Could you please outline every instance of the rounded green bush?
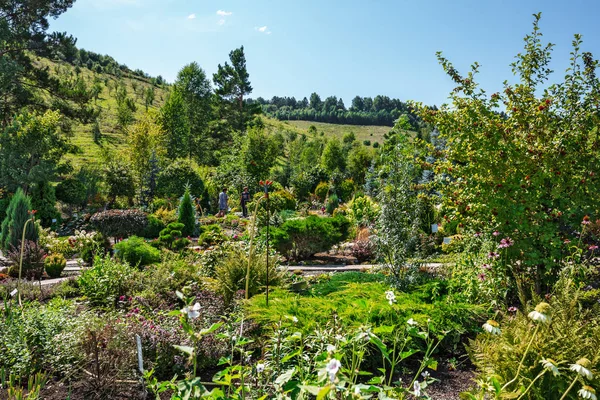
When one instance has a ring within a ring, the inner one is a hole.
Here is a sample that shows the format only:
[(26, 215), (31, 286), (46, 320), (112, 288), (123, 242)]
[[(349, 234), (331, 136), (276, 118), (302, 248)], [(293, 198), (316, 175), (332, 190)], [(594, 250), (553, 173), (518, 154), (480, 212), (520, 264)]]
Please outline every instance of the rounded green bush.
[(47, 274), (50, 278), (59, 278), (66, 266), (66, 261), (65, 257), (61, 254), (51, 254), (45, 258), (44, 263), (44, 267)]
[(143, 238), (133, 236), (128, 239), (118, 243), (115, 245), (116, 257), (121, 260), (125, 261), (131, 265), (144, 266), (160, 261), (160, 251), (149, 244), (145, 242)]

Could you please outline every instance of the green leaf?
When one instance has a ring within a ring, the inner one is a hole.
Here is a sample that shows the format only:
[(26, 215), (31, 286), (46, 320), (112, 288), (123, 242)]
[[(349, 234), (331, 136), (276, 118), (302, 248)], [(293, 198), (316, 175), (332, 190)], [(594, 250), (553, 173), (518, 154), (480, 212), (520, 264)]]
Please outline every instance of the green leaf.
[(274, 383), (282, 387), (283, 384), (291, 379), (295, 373), (295, 368), (291, 368), (289, 369), (279, 376), (277, 378)]
[(187, 354), (191, 356), (194, 354), (194, 348), (190, 346), (184, 346), (174, 345), (173, 347), (178, 350)]
[(331, 390), (331, 385), (330, 387), (329, 385), (322, 388), (321, 389), (318, 393), (317, 396), (317, 400), (321, 400), (325, 399), (328, 394)]
[(220, 323), (215, 323), (212, 325), (207, 329), (203, 329), (200, 331), (200, 335), (206, 335), (214, 332), (222, 326), (222, 323), (218, 322)]

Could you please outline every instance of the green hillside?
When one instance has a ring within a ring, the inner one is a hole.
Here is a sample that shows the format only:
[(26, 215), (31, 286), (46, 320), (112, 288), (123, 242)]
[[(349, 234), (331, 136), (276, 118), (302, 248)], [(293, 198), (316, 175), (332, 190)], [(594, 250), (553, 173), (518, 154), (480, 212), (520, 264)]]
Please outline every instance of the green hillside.
[[(102, 138), (96, 142), (93, 133), (93, 124), (77, 124), (73, 126), (73, 133), (72, 142), (77, 148), (77, 153), (66, 156), (75, 167), (88, 164), (96, 164), (101, 161), (103, 152), (119, 150), (126, 144), (126, 134), (118, 127), (117, 116), (117, 103), (115, 97), (116, 85), (125, 85), (129, 97), (134, 100), (136, 107), (135, 117), (139, 119), (146, 111), (144, 94), (148, 88), (154, 87), (155, 98), (148, 110), (156, 113), (165, 102), (169, 93), (169, 85), (153, 85), (150, 80), (131, 75), (120, 78), (110, 74), (95, 72), (87, 68), (77, 68), (72, 65), (64, 62), (56, 62), (45, 59), (37, 59), (38, 63), (49, 67), (53, 73), (70, 76), (75, 76), (78, 72), (90, 88), (96, 82), (100, 82), (101, 90), (97, 100), (93, 101), (95, 107), (99, 107), (100, 113), (98, 120)], [(327, 137), (337, 137), (341, 139), (344, 134), (351, 132), (355, 134), (358, 141), (362, 142), (368, 140), (372, 143), (378, 142), (383, 143), (383, 136), (391, 129), (386, 126), (367, 126), (334, 124), (306, 121), (281, 121), (263, 116), (268, 131), (291, 131), (301, 134), (306, 134), (310, 126), (314, 125), (319, 133), (323, 133)]]
[[(115, 97), (116, 86), (120, 84), (126, 87), (128, 96), (134, 100), (137, 109), (135, 113), (136, 118), (142, 116), (146, 111), (144, 94), (148, 88), (154, 87), (155, 95), (153, 103), (149, 106), (149, 110), (157, 111), (164, 103), (168, 95), (169, 89), (166, 85), (159, 86), (151, 84), (150, 80), (139, 77), (127, 76), (121, 78), (105, 73), (98, 73), (85, 68), (80, 68), (77, 73), (84, 78), (88, 87), (92, 87), (95, 82), (99, 82), (102, 89), (97, 100), (93, 100), (92, 104), (101, 110), (98, 120), (102, 138), (96, 143), (93, 136), (93, 124), (77, 124), (73, 126), (72, 144), (76, 145), (78, 149), (77, 154), (68, 154), (67, 159), (71, 160), (74, 166), (98, 163), (101, 159), (101, 154), (107, 150), (117, 150), (126, 143), (126, 135), (119, 129), (117, 121), (117, 103)], [(68, 63), (51, 61), (46, 59), (37, 59), (38, 63), (49, 67), (53, 73), (64, 75), (74, 76), (77, 72), (76, 67)]]
[(318, 132), (323, 132), (327, 136), (334, 136), (342, 139), (343, 135), (352, 131), (356, 136), (357, 140), (361, 142), (365, 140), (370, 140), (371, 143), (378, 142), (382, 144), (384, 140), (384, 135), (392, 129), (387, 126), (372, 126), (350, 125), (335, 124), (307, 121), (302, 121), (292, 120), (282, 122), (286, 125), (292, 126), (306, 132), (312, 124), (316, 127)]

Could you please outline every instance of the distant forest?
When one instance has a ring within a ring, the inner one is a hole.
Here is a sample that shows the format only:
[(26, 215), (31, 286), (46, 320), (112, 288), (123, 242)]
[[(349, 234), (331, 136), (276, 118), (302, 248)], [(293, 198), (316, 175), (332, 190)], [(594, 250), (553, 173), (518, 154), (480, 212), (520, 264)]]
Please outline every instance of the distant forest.
[(282, 120), (304, 120), (338, 124), (394, 126), (395, 121), (402, 116), (406, 116), (411, 126), (417, 131), (424, 124), (406, 102), (381, 95), (372, 98), (358, 96), (354, 97), (350, 107), (346, 108), (342, 98), (330, 96), (324, 100), (316, 93), (312, 93), (309, 98), (304, 97), (301, 101), (293, 97), (281, 97), (275, 96), (269, 100), (259, 97), (255, 99), (248, 99), (247, 102), (260, 104), (264, 113), (269, 116)]

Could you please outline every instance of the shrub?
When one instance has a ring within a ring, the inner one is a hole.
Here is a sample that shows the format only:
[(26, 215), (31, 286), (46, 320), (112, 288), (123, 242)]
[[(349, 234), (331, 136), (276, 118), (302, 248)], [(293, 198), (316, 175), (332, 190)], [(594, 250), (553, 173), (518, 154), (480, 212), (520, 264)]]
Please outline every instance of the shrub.
[(369, 227), (375, 223), (379, 214), (379, 207), (369, 196), (362, 196), (353, 198), (347, 205), (347, 216), (351, 224), (356, 228)]
[(66, 204), (74, 206), (84, 206), (86, 202), (87, 198), (87, 191), (85, 185), (78, 179), (71, 177), (58, 183), (56, 187), (56, 198)]
[[(491, 322), (491, 327), (483, 327), (486, 331), (470, 342), (468, 348), (471, 360), (478, 369), (482, 384), (489, 382), (496, 386), (496, 398), (507, 398), (528, 388), (527, 398), (535, 399), (558, 398), (560, 394), (565, 394), (569, 385), (577, 380), (584, 381), (568, 368), (584, 357), (591, 361), (587, 368), (595, 373), (600, 367), (600, 360), (598, 353), (600, 342), (600, 325), (590, 310), (581, 307), (579, 290), (570, 277), (562, 276), (558, 282), (549, 303), (540, 303), (532, 312), (541, 313), (550, 317), (546, 322), (532, 320), (534, 315), (526, 311), (504, 312), (499, 324)], [(551, 361), (560, 374), (554, 375), (544, 365), (543, 360)], [(579, 385), (572, 388), (571, 395), (560, 398), (575, 398)]]
[[(238, 244), (228, 247), (224, 256), (217, 264), (215, 270), (215, 275), (217, 283), (217, 291), (224, 296), (226, 303), (230, 303), (238, 290), (245, 290), (247, 270), (250, 263), (249, 297), (262, 291), (266, 284), (266, 255), (264, 251), (259, 252), (255, 249), (252, 256), (249, 255), (247, 249)], [(282, 278), (282, 274), (277, 267), (278, 260), (276, 256), (271, 255), (269, 261), (269, 285), (275, 286), (279, 284)]]
[(329, 192), (329, 184), (326, 182), (320, 182), (317, 186), (314, 193), (317, 198), (322, 202), (324, 202)]
[(190, 160), (184, 159), (178, 159), (170, 164), (159, 173), (157, 181), (157, 194), (165, 197), (178, 198), (183, 195), (186, 185), (189, 185), (191, 195), (195, 197), (201, 197), (204, 192), (204, 182), (196, 170), (194, 164)]
[(369, 240), (357, 240), (353, 242), (351, 250), (352, 255), (357, 258), (358, 261), (361, 262), (373, 260), (375, 256), (375, 246), (373, 242)]
[(201, 227), (201, 233), (198, 240), (198, 245), (208, 245), (210, 246), (224, 242), (227, 238), (223, 233), (220, 224), (212, 224), (210, 225), (205, 225)]
[(178, 209), (178, 222), (184, 225), (181, 231), (184, 236), (190, 236), (194, 234), (195, 230), (196, 221), (195, 214), (195, 209), (189, 188), (184, 191), (185, 192)]
[(161, 231), (166, 227), (165, 223), (154, 214), (149, 214), (147, 218), (148, 218), (148, 224), (145, 229), (143, 233), (142, 237), (150, 239), (154, 239), (159, 237)]
[(281, 254), (285, 254), (294, 259), (301, 259), (306, 258), (318, 252), (328, 250), (335, 244), (347, 238), (349, 225), (347, 219), (342, 216), (331, 218), (322, 218), (315, 216), (310, 216), (304, 219), (300, 219), (288, 220), (279, 227), (271, 229), (271, 243)]
[(333, 215), (333, 214), (335, 210), (339, 205), (339, 199), (337, 195), (336, 194), (332, 194), (328, 197), (326, 205), (326, 211), (329, 215)]
[[(294, 210), (296, 207), (296, 199), (291, 193), (285, 190), (278, 190), (272, 193), (269, 193), (269, 207), (272, 225), (277, 225), (278, 223), (273, 224), (273, 218), (278, 218), (275, 216), (284, 210)], [(266, 200), (259, 201), (264, 197), (264, 193), (259, 192), (254, 195), (253, 202), (248, 205), (249, 212), (254, 212), (256, 206), (256, 202), (260, 201), (256, 218), (258, 225), (265, 226), (267, 221), (266, 214)]]
[(341, 199), (341, 201), (345, 202), (349, 201), (352, 197), (356, 186), (352, 179), (345, 179), (335, 187), (335, 191), (336, 195)]
[(374, 148), (379, 148), (380, 145), (379, 142), (374, 142), (372, 146)]
[(77, 347), (79, 337), (77, 333), (85, 317), (77, 314), (75, 304), (58, 298), (44, 305), (34, 302), (24, 304), (23, 311), (15, 312), (10, 308), (3, 310), (3, 318), (0, 318), (0, 366), (22, 380), (38, 372), (42, 371), (59, 376), (70, 375), (80, 369), (81, 354)]
[[(23, 278), (40, 280), (44, 271), (44, 258), (46, 255), (42, 247), (35, 242), (26, 240), (24, 244), (23, 251), (22, 269), (21, 273)], [(8, 256), (13, 265), (9, 270), (9, 274), (13, 277), (18, 277), (19, 273), (19, 268), (21, 256), (21, 246), (17, 247), (13, 247), (11, 251), (9, 251)]]
[(369, 140), (364, 140), (363, 143), (365, 146), (369, 146), (371, 145), (371, 141)]
[(132, 294), (137, 271), (126, 263), (122, 263), (107, 257), (95, 257), (92, 269), (84, 270), (77, 280), (82, 294), (89, 300), (92, 305), (101, 306), (114, 305), (119, 297), (125, 295)]
[(36, 218), (40, 220), (42, 226), (47, 227), (53, 225), (53, 220), (59, 221), (60, 214), (56, 208), (56, 202), (55, 189), (50, 185), (48, 181), (43, 181), (34, 185), (32, 189), (31, 196), (32, 208), (37, 211)]
[(44, 267), (47, 274), (50, 278), (59, 278), (65, 268), (67, 263), (65, 257), (61, 254), (52, 254), (47, 256), (44, 260)]
[(90, 222), (96, 229), (106, 236), (118, 238), (127, 237), (131, 235), (141, 235), (148, 224), (148, 220), (146, 214), (140, 210), (132, 209), (126, 210), (110, 210), (97, 213), (91, 217)]
[(160, 251), (144, 241), (144, 239), (136, 236), (133, 236), (116, 244), (114, 247), (116, 251), (115, 254), (118, 259), (124, 261), (133, 266), (145, 266), (160, 261)]
[[(0, 239), (0, 248), (6, 251), (18, 246), (22, 238), (23, 230), (25, 222), (30, 218), (31, 204), (30, 198), (25, 195), (23, 191), (19, 188), (11, 200), (6, 212), (6, 216), (1, 226)], [(36, 224), (28, 223), (25, 239), (30, 241), (37, 242), (38, 238), (38, 232)]]
[(159, 241), (160, 244), (172, 250), (180, 250), (185, 248), (192, 242), (186, 238), (182, 238), (182, 229), (185, 228), (183, 224), (174, 222), (167, 225), (167, 227), (160, 232)]

